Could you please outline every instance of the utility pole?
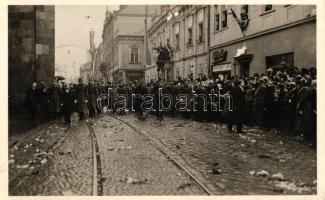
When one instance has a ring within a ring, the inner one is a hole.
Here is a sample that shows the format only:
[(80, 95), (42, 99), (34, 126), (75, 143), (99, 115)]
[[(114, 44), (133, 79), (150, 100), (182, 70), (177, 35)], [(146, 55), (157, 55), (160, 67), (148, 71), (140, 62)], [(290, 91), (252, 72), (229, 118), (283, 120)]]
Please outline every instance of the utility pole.
[(95, 54), (96, 48), (95, 50), (94, 38), (95, 32), (92, 28), (89, 32), (90, 40), (90, 49), (91, 61), (92, 77), (94, 80), (94, 74), (95, 76), (94, 71), (95, 71), (94, 68), (95, 67), (94, 64)]
[(145, 18), (144, 20), (145, 24), (144, 43), (144, 65), (147, 66), (148, 62), (148, 51), (147, 36), (147, 28), (148, 12), (148, 5), (146, 5), (145, 8)]

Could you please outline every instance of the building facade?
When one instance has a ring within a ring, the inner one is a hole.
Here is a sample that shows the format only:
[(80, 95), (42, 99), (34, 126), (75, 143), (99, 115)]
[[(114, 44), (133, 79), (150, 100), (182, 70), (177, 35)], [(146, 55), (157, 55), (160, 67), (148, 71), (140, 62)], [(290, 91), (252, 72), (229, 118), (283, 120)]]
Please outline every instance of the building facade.
[(208, 44), (209, 6), (205, 5), (161, 5), (159, 12), (152, 20), (152, 24), (148, 29), (147, 34), (149, 45), (148, 45), (151, 56), (151, 61), (146, 70), (146, 80), (153, 79), (158, 76), (154, 69), (157, 68), (156, 64), (157, 52), (153, 49), (161, 44), (164, 46), (170, 45), (172, 49), (172, 56), (171, 61), (165, 68), (166, 75), (165, 78), (170, 80), (177, 79), (178, 77), (198, 79), (208, 75)]
[(103, 48), (103, 43), (100, 43), (97, 49), (96, 48), (96, 52), (94, 60), (94, 79), (99, 80), (106, 82), (108, 81), (108, 67), (107, 63), (103, 62), (103, 53), (104, 55)]
[(150, 19), (156, 6), (134, 5), (120, 6), (119, 11), (106, 12), (106, 18), (102, 37), (103, 41), (103, 54), (102, 63), (106, 63), (108, 67), (107, 74), (109, 81), (120, 82), (126, 83), (131, 80), (144, 80), (144, 64), (145, 66), (144, 45), (145, 19)]
[(85, 63), (80, 66), (80, 79), (81, 77), (84, 82), (85, 83), (87, 84), (88, 83), (91, 78), (92, 80), (92, 72), (91, 61), (90, 61), (86, 63)]
[[(261, 73), (270, 68), (279, 66), (282, 64), (289, 66), (295, 66), (302, 68), (316, 67), (316, 7), (313, 5), (210, 5), (210, 26), (209, 69), (210, 73), (213, 77), (217, 77), (220, 73), (228, 75), (248, 76), (257, 73)], [(235, 16), (237, 16), (241, 26), (237, 22)]]
[(171, 62), (165, 69), (168, 79), (174, 79), (178, 77), (195, 79), (205, 77), (216, 78), (220, 74), (231, 76), (251, 75), (264, 72), (267, 68), (276, 67), (282, 64), (289, 66), (296, 66), (300, 68), (316, 67), (316, 7), (312, 5), (162, 5), (152, 20), (151, 25), (147, 30), (148, 48), (151, 60), (146, 67), (145, 75), (147, 81), (158, 78), (156, 62), (158, 53), (153, 49), (161, 44), (163, 46), (170, 45), (173, 49)]
[(50, 84), (54, 79), (54, 72), (55, 68), (54, 59), (55, 54), (54, 49), (55, 33), (54, 10), (54, 6), (28, 6), (30, 5), (23, 6), (8, 6), (8, 47), (9, 59), (8, 57), (9, 65), (9, 93), (10, 103), (16, 104), (17, 103), (22, 103), (25, 96), (25, 91), (31, 86), (32, 82), (43, 82)]

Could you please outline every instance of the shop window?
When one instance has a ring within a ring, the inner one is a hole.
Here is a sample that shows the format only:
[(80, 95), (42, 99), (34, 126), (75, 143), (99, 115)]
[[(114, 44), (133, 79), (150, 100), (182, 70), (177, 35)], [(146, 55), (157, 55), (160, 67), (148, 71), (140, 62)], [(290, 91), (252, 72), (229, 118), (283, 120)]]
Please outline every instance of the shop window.
[(270, 68), (275, 67), (286, 65), (287, 67), (291, 67), (294, 66), (294, 52), (288, 52), (290, 53), (280, 54), (268, 56), (265, 57), (266, 61), (266, 68)]
[(138, 48), (134, 47), (132, 47), (131, 50), (131, 63), (138, 63)]

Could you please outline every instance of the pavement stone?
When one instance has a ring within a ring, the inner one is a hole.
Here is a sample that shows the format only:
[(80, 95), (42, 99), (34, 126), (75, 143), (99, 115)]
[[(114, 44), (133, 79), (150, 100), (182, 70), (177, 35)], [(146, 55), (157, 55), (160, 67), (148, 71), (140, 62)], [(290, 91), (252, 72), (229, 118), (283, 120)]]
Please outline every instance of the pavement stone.
[[(104, 195), (202, 195), (205, 193), (195, 185), (186, 174), (179, 169), (164, 155), (142, 136), (128, 126), (109, 116), (105, 116), (96, 122), (94, 126), (94, 131), (96, 135), (99, 147), (101, 158), (102, 176), (105, 180), (103, 183), (103, 191)], [(140, 180), (134, 184), (130, 183), (132, 179)]]
[[(45, 125), (32, 130), (25, 134), (18, 136), (21, 138), (13, 138), (10, 140), (15, 140), (18, 144), (35, 143), (35, 139), (41, 137), (46, 141), (37, 145), (36, 144), (26, 152), (19, 150), (12, 151), (12, 152), (19, 162), (9, 167), (9, 195), (15, 196), (46, 195), (64, 195), (68, 193), (76, 195), (91, 195), (92, 185), (92, 157), (91, 142), (88, 129), (86, 123), (80, 123), (80, 125), (74, 128), (68, 129), (59, 124)], [(32, 170), (28, 169), (18, 169), (14, 167), (18, 164), (24, 164), (33, 159), (33, 156), (36, 151), (35, 149), (40, 149), (40, 152), (46, 151), (47, 164), (32, 164), (36, 168)], [(14, 146), (10, 148), (14, 149)]]
[[(225, 125), (212, 123), (197, 122), (190, 119), (186, 120), (179, 117), (165, 117), (163, 123), (155, 123), (155, 117), (150, 116), (144, 121), (139, 121), (134, 114), (129, 114), (120, 118), (161, 143), (172, 152), (174, 156), (180, 158), (196, 178), (203, 183), (216, 195), (316, 194), (317, 183), (316, 178), (317, 169), (316, 150), (309, 148), (305, 144), (297, 142), (294, 138), (272, 132), (266, 132), (259, 129), (250, 129), (247, 133), (238, 135), (228, 132)], [(75, 127), (67, 129), (59, 122), (51, 122), (39, 126), (23, 134), (16, 135), (9, 137), (9, 195), (92, 195), (93, 161), (92, 143), (87, 123), (82, 121)], [(109, 115), (103, 115), (91, 122), (97, 139), (101, 161), (101, 175), (100, 184), (103, 189), (103, 195), (206, 195), (203, 191), (191, 181), (188, 175), (178, 168), (173, 162), (157, 149), (155, 144), (126, 125)], [(280, 181), (270, 178), (273, 174), (280, 173), (285, 179)], [(269, 177), (256, 176), (262, 170), (269, 172)]]
[[(153, 137), (159, 140), (168, 147), (184, 159), (192, 168), (196, 169), (199, 179), (206, 184), (211, 186), (210, 188), (215, 194), (234, 195), (261, 194), (265, 195), (270, 194), (274, 195), (279, 194), (316, 194), (316, 185), (311, 184), (316, 178), (317, 169), (316, 154), (316, 150), (308, 147), (304, 144), (297, 142), (292, 138), (286, 136), (263, 131), (258, 129), (253, 129), (242, 135), (233, 134), (228, 132), (225, 125), (219, 124), (198, 122), (174, 117), (165, 117), (163, 123), (156, 123), (154, 116), (149, 117), (144, 121), (140, 121), (133, 115), (127, 115), (120, 118), (143, 131), (146, 131)], [(297, 185), (310, 185), (302, 189), (292, 190), (288, 187), (279, 192), (278, 187), (279, 183), (264, 177), (253, 176), (248, 173), (253, 170), (257, 171), (266, 170), (271, 174), (282, 173), (288, 182)], [(221, 170), (221, 174), (213, 174), (214, 168)], [(215, 162), (219, 163), (217, 168), (213, 166)], [(262, 158), (265, 153), (267, 158)]]

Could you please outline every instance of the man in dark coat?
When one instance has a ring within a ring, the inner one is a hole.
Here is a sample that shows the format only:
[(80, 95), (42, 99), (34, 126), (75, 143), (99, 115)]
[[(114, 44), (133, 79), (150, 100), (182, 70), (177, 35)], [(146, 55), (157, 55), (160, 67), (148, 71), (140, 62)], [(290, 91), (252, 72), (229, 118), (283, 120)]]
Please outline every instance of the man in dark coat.
[(253, 116), (253, 121), (254, 125), (262, 126), (264, 111), (265, 92), (266, 90), (265, 82), (267, 81), (266, 78), (261, 79), (263, 80), (256, 80), (257, 90), (256, 88), (254, 101)]
[(255, 95), (255, 88), (249, 83), (248, 82), (245, 97), (246, 106), (247, 106), (245, 117), (245, 121), (248, 126), (252, 126), (253, 124), (252, 118), (253, 112), (254, 101)]
[[(121, 96), (124, 96), (126, 99), (127, 95), (127, 92), (126, 85), (124, 85), (120, 83), (118, 86), (117, 90), (117, 94)], [(119, 108), (117, 109), (119, 110), (117, 110), (119, 114), (124, 115), (125, 115), (125, 108), (123, 107)]]
[(70, 87), (71, 86), (67, 85), (62, 92), (61, 101), (62, 108), (62, 112), (64, 117), (65, 124), (69, 126), (70, 126), (71, 120), (70, 116), (71, 116), (73, 106), (74, 94), (70, 91)]
[(270, 129), (275, 127), (274, 123), (275, 123), (276, 116), (275, 103), (274, 92), (275, 94), (275, 88), (271, 80), (268, 80), (267, 84), (266, 84), (264, 101), (263, 116), (263, 124), (265, 128)]
[(60, 104), (60, 88), (58, 82), (54, 81), (52, 87), (50, 89), (49, 93), (49, 97), (50, 113), (52, 114), (52, 118), (55, 119), (56, 119), (60, 116), (59, 115), (61, 109)]
[(39, 88), (38, 89), (38, 95), (40, 107), (40, 115), (42, 120), (47, 120), (49, 115), (49, 95), (48, 86), (43, 82), (41, 82), (41, 84)]
[(159, 102), (160, 104), (159, 97), (159, 88), (161, 88), (162, 87), (159, 79), (154, 85), (152, 89), (152, 91), (151, 91), (154, 96), (154, 109), (156, 110), (155, 113), (156, 116), (158, 121), (162, 121), (163, 119), (163, 112), (159, 110)]
[(315, 109), (315, 102), (314, 104), (315, 98), (313, 101), (313, 90), (309, 83), (307, 81), (303, 80), (303, 87), (300, 89), (299, 96), (297, 103), (296, 123), (295, 125), (296, 129), (298, 132), (303, 134), (303, 138), (306, 142), (311, 140), (314, 144), (315, 142), (316, 141), (312, 141), (316, 137), (312, 134), (315, 133), (316, 128), (314, 122), (316, 121), (314, 109)]
[(93, 118), (94, 117), (96, 116), (97, 112), (97, 107), (96, 102), (98, 101), (96, 101), (98, 93), (97, 88), (94, 84), (95, 83), (91, 80), (88, 85), (88, 101), (89, 117)]
[(76, 93), (74, 103), (77, 104), (77, 111), (79, 112), (79, 116), (80, 120), (83, 120), (85, 116), (85, 114), (87, 110), (88, 94), (87, 88), (83, 83), (83, 81), (80, 77), (79, 82), (79, 83), (76, 87)]
[(36, 115), (38, 107), (37, 91), (36, 89), (37, 85), (34, 81), (32, 84), (32, 87), (30, 88), (26, 91), (25, 102), (24, 101), (25, 106), (27, 109), (29, 113), (31, 118), (34, 119), (36, 118)]
[(136, 86), (134, 90), (135, 94), (135, 101), (134, 99), (135, 103), (133, 104), (135, 104), (134, 108), (140, 120), (142, 120), (144, 119), (143, 112), (141, 105), (143, 101), (142, 98), (142, 97), (144, 94), (148, 94), (147, 88), (146, 88), (142, 82), (137, 82)]
[(245, 92), (243, 88), (244, 86), (244, 81), (242, 80), (238, 80), (240, 81), (236, 81), (234, 86), (231, 90), (230, 95), (231, 93), (231, 97), (233, 104), (233, 111), (229, 111), (233, 113), (230, 113), (231, 117), (230, 121), (228, 125), (228, 130), (231, 131), (232, 131), (232, 127), (234, 124), (236, 125), (237, 133), (242, 133), (243, 122), (245, 117)]

